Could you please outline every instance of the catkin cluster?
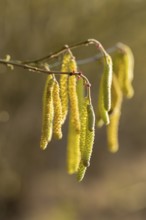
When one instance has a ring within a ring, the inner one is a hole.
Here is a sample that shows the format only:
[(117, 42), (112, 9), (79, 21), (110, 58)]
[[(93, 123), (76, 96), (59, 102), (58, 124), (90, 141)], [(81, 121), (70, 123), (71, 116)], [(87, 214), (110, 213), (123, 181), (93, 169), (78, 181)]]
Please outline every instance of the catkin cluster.
[[(123, 99), (123, 95), (130, 99), (134, 94), (132, 85), (134, 60), (133, 55), (129, 47), (123, 44), (119, 43), (115, 52), (111, 58), (104, 50), (103, 52), (103, 72), (100, 79), (98, 95), (98, 101), (96, 115), (96, 120), (91, 98), (90, 83), (86, 77), (81, 74), (79, 75), (75, 74), (78, 72), (77, 65), (75, 58), (70, 50), (66, 51), (62, 59), (61, 72), (59, 80), (56, 79), (54, 74), (48, 76), (46, 81), (43, 98), (42, 132), (40, 145), (43, 150), (47, 147), (53, 136), (58, 139), (62, 139), (62, 126), (65, 122), (68, 114), (68, 123), (69, 121), (68, 129), (67, 152), (67, 170), (69, 174), (76, 174), (77, 180), (80, 181), (84, 178), (88, 165), (89, 167), (92, 153), (95, 135), (95, 120), (98, 127), (100, 127), (105, 124), (106, 126), (108, 150), (115, 153), (119, 148), (118, 133), (119, 122), (121, 113), (121, 107)], [(68, 73), (70, 74), (63, 74), (63, 72)]]
[[(108, 126), (106, 126), (107, 134), (107, 140), (108, 148), (110, 152), (117, 152), (119, 148), (118, 133), (119, 123), (121, 112), (121, 108), (123, 97), (124, 96), (128, 98), (130, 98), (133, 96), (134, 92), (132, 85), (133, 76), (134, 60), (133, 55), (131, 50), (128, 46), (121, 43), (117, 43), (117, 49), (114, 53), (112, 59), (108, 56), (105, 56), (104, 63), (104, 68), (103, 73), (101, 77), (99, 89), (98, 101), (97, 112), (96, 123), (97, 121), (97, 126), (100, 127), (104, 124)], [(113, 64), (113, 69), (112, 67)]]

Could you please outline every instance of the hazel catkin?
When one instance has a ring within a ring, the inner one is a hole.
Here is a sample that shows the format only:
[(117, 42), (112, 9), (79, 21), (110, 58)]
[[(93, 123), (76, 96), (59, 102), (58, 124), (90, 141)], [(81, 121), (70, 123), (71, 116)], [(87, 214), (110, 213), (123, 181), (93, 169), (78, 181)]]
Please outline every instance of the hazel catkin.
[(43, 97), (43, 108), (42, 125), (42, 131), (40, 145), (41, 149), (46, 149), (48, 143), (51, 141), (52, 135), (53, 120), (54, 116), (53, 98), (53, 91), (54, 81), (51, 75), (50, 74), (47, 78), (45, 85), (45, 87)]
[[(65, 121), (67, 116), (68, 110), (68, 75), (62, 74), (61, 73), (60, 80), (60, 94), (62, 106), (62, 123), (63, 125)], [(70, 53), (65, 53), (63, 57), (61, 69), (61, 72), (68, 72), (69, 70), (69, 65), (71, 58), (71, 57)]]
[(53, 128), (53, 132), (54, 136), (58, 139), (61, 139), (62, 137), (62, 108), (60, 96), (60, 90), (58, 82), (55, 79), (54, 83), (53, 92), (53, 97), (54, 113), (54, 117)]

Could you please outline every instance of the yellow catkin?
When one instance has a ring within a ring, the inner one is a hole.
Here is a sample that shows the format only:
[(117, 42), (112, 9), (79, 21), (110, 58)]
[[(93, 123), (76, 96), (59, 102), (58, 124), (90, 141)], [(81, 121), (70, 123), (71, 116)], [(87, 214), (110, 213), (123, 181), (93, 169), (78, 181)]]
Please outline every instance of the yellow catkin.
[(52, 76), (49, 75), (47, 78), (44, 91), (43, 98), (43, 108), (42, 131), (40, 145), (41, 149), (46, 149), (48, 143), (51, 141), (52, 135), (53, 120), (54, 116), (53, 99), (53, 91), (54, 79), (53, 81)]
[(78, 181), (81, 182), (83, 179), (85, 175), (87, 169), (88, 168), (84, 166), (82, 162), (81, 161), (76, 175)]
[(100, 127), (104, 124), (107, 124), (105, 125), (109, 124), (109, 118), (108, 111), (105, 109), (104, 104), (103, 88), (103, 74), (101, 77), (99, 89), (98, 101), (97, 110), (96, 123), (98, 127)]
[(118, 137), (118, 133), (119, 123), (121, 112), (122, 94), (119, 84), (118, 80), (115, 74), (113, 74), (112, 91), (112, 106), (110, 116), (110, 123), (107, 127), (107, 142), (109, 151), (113, 153), (117, 152), (119, 148)]
[(54, 84), (53, 93), (53, 97), (54, 113), (54, 117), (53, 128), (53, 132), (54, 136), (58, 139), (61, 139), (62, 137), (62, 108), (60, 96), (60, 90), (58, 82), (55, 80)]
[[(92, 118), (94, 118), (95, 117), (93, 109), (92, 111), (90, 111), (87, 109), (86, 108), (87, 114), (87, 118), (86, 133), (85, 147), (83, 149), (82, 156), (81, 154), (83, 164), (86, 168), (87, 167), (90, 165), (90, 160), (92, 153), (94, 141), (95, 133), (95, 120), (93, 120), (93, 125), (92, 123), (93, 130), (91, 130), (93, 131), (89, 130), (89, 126), (90, 122), (89, 121), (91, 117), (91, 113), (92, 114)], [(92, 105), (91, 108), (89, 109), (92, 109)]]
[(131, 98), (133, 96), (134, 92), (132, 85), (133, 78), (134, 60), (133, 54), (131, 50), (128, 46), (121, 43), (118, 43), (117, 46), (119, 50), (116, 52), (115, 53), (113, 57), (113, 69), (115, 73), (117, 76), (120, 86), (121, 89), (123, 93), (127, 98)]
[[(62, 74), (61, 73), (60, 80), (60, 92), (62, 107), (62, 125), (65, 121), (67, 116), (68, 110), (68, 75)], [(61, 72), (68, 72), (69, 70), (69, 65), (71, 58), (71, 57), (70, 53), (66, 53), (63, 57), (62, 65), (61, 68)]]
[(107, 139), (108, 147), (109, 151), (113, 153), (117, 152), (119, 148), (118, 137), (118, 128), (119, 126), (120, 112), (118, 111), (116, 112), (110, 116), (110, 123), (107, 127)]
[(105, 55), (104, 60), (104, 64), (103, 79), (103, 97), (104, 107), (106, 111), (109, 111), (111, 107), (111, 92), (112, 76), (112, 60), (110, 56), (109, 55)]
[(80, 159), (81, 159), (80, 150), (80, 134), (78, 133), (77, 132), (74, 126), (74, 125), (71, 120), (72, 118), (71, 114), (70, 112), (69, 123), (68, 139), (67, 148), (67, 169), (69, 174), (71, 174), (76, 173), (79, 167)]
[[(68, 86), (69, 94), (70, 106), (71, 116), (72, 116), (71, 120), (74, 125), (75, 130), (79, 133), (80, 133), (80, 124), (79, 107), (77, 91), (77, 79), (75, 75), (71, 75), (73, 76), (69, 76), (69, 82)], [(77, 70), (77, 68), (76, 63), (74, 58), (73, 57), (70, 63), (69, 70), (72, 72), (76, 72)]]

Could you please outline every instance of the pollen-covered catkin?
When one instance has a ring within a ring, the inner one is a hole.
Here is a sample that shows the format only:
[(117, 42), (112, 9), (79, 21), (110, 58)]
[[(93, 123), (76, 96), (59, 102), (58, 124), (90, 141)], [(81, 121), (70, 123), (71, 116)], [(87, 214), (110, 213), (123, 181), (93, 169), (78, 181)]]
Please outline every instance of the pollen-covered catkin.
[(60, 96), (60, 90), (59, 85), (56, 79), (54, 82), (53, 94), (53, 98), (54, 112), (54, 117), (53, 128), (53, 132), (54, 136), (58, 139), (61, 139), (62, 137), (62, 108)]
[(111, 57), (107, 54), (106, 56), (105, 54), (104, 60), (104, 64), (103, 79), (103, 97), (104, 107), (106, 111), (109, 111), (111, 107), (111, 92), (112, 76), (112, 61)]
[[(79, 133), (80, 133), (80, 124), (79, 107), (77, 91), (77, 79), (75, 75), (71, 75), (73, 76), (69, 76), (69, 82), (68, 86), (69, 94), (70, 106), (71, 116), (72, 116), (71, 120), (74, 125), (75, 130)], [(76, 63), (74, 58), (73, 57), (70, 63), (69, 70), (72, 72), (76, 72), (77, 70), (77, 68)]]
[(105, 125), (109, 124), (109, 117), (108, 112), (105, 108), (104, 103), (103, 86), (104, 86), (103, 83), (103, 74), (101, 77), (99, 88), (98, 101), (97, 110), (96, 123), (98, 127), (100, 127), (104, 124), (107, 124)]
[(118, 131), (119, 123), (121, 112), (122, 97), (122, 93), (120, 88), (118, 80), (115, 74), (113, 74), (112, 89), (112, 105), (110, 117), (110, 124), (106, 127), (107, 131), (107, 142), (109, 151), (113, 153), (117, 152), (119, 148), (118, 137)]
[[(61, 73), (60, 80), (60, 94), (62, 106), (62, 123), (63, 125), (65, 121), (67, 116), (68, 110), (68, 75), (62, 74)], [(69, 70), (69, 65), (71, 58), (71, 57), (70, 53), (65, 53), (63, 57), (63, 59), (61, 68), (61, 72), (68, 72)]]
[(52, 76), (49, 75), (47, 78), (44, 91), (43, 98), (43, 108), (42, 125), (42, 131), (40, 145), (41, 149), (46, 149), (48, 142), (50, 142), (52, 137), (52, 133), (53, 121), (54, 115), (53, 98), (53, 91), (54, 81), (52, 77)]
[(80, 135), (76, 130), (74, 124), (73, 125), (71, 118), (72, 120), (72, 115), (71, 117), (72, 112), (70, 112), (69, 123), (68, 139), (67, 148), (67, 169), (69, 174), (71, 174), (76, 173), (79, 167), (80, 159), (81, 159), (80, 148)]

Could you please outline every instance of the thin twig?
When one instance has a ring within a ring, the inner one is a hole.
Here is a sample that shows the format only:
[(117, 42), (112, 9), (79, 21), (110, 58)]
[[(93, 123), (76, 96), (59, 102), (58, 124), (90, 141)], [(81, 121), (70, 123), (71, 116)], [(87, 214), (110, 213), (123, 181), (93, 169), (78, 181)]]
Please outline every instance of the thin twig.
[(97, 49), (99, 49), (103, 55), (104, 57), (107, 53), (100, 42), (94, 39), (88, 39), (88, 40), (77, 43), (70, 46), (68, 45), (66, 45), (62, 48), (58, 50), (57, 51), (50, 54), (44, 57), (34, 60), (27, 61), (23, 61), (20, 63), (25, 64), (37, 63), (35, 64), (42, 62), (46, 62), (48, 60), (53, 59), (58, 57), (67, 50), (70, 49), (70, 50), (75, 49), (82, 46), (87, 46), (92, 44), (96, 45)]
[(74, 75), (79, 75), (82, 73), (78, 72), (68, 72), (54, 71), (50, 71), (43, 68), (40, 68), (36, 67), (26, 64), (19, 63), (19, 61), (7, 61), (3, 59), (0, 59), (0, 63), (5, 65), (8, 66), (10, 65), (15, 66), (26, 69), (30, 71), (38, 72), (48, 74), (59, 74), (57, 75), (61, 74)]

